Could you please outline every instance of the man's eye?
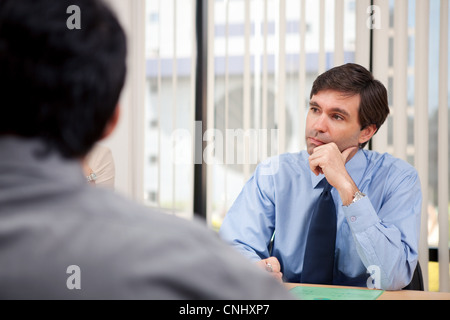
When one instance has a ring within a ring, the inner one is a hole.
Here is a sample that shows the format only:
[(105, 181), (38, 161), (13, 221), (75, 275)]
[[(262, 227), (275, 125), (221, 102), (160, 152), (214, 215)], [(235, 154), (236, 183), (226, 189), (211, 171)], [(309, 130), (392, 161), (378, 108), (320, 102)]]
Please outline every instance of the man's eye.
[(341, 116), (339, 115), (333, 115), (333, 117), (332, 115), (333, 119), (341, 121), (345, 119)]

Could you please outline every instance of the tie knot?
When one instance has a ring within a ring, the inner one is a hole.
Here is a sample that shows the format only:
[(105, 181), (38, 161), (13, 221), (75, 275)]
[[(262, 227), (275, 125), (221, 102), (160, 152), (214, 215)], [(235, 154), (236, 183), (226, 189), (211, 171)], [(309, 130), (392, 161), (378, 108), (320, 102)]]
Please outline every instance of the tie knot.
[(323, 187), (324, 187), (323, 191), (327, 191), (329, 192), (332, 188), (332, 187), (328, 182), (326, 178), (325, 177), (322, 181)]

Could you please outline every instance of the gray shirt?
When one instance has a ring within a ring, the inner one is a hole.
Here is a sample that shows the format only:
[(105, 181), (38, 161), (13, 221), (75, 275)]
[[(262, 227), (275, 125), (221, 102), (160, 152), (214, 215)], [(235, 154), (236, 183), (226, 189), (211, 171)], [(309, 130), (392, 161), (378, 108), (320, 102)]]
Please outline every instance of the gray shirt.
[(46, 157), (40, 154), (43, 149), (42, 143), (38, 140), (13, 137), (0, 137), (0, 299), (241, 299), (290, 299), (291, 295), (267, 273), (254, 265), (222, 243), (216, 234), (197, 221), (186, 221), (139, 205), (110, 191), (88, 185), (78, 162), (71, 160), (64, 160), (54, 153)]

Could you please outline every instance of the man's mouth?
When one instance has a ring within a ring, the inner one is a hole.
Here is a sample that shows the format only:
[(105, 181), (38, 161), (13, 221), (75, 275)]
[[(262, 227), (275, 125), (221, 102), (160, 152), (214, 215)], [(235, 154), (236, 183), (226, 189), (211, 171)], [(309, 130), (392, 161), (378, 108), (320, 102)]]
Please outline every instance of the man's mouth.
[(326, 143), (322, 141), (315, 138), (309, 137), (308, 139), (310, 143), (316, 146), (320, 146), (326, 144)]

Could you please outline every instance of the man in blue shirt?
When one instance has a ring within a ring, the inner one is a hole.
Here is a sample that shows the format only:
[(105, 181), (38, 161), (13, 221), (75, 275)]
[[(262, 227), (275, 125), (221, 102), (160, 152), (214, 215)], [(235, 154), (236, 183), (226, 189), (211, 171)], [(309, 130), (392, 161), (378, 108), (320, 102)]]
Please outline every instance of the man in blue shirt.
[(321, 182), (325, 178), (332, 187), (331, 192), (337, 215), (333, 280), (330, 284), (366, 286), (369, 278), (368, 270), (374, 271), (378, 286), (386, 290), (398, 290), (409, 284), (417, 264), (420, 223), (421, 197), (420, 182), (416, 170), (407, 163), (388, 154), (381, 154), (363, 149), (384, 122), (389, 113), (387, 93), (385, 87), (364, 68), (355, 64), (347, 64), (330, 70), (319, 76), (313, 84), (305, 133), (307, 150), (294, 154), (284, 154), (261, 163), (245, 186), (226, 216), (220, 231), (221, 237), (246, 256), (264, 266), (277, 277), (288, 282), (301, 282), (305, 250), (312, 213), (323, 188)]

